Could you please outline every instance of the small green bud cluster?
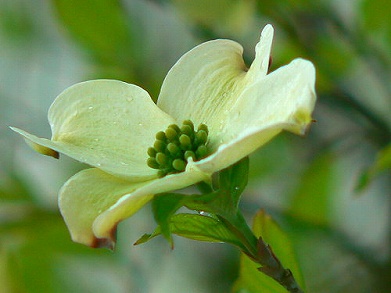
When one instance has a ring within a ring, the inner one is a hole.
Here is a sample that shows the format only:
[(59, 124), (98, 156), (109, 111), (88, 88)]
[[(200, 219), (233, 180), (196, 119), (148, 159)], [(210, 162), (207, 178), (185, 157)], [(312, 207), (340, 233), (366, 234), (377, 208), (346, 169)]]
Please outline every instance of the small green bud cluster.
[(184, 171), (190, 157), (194, 162), (205, 158), (208, 154), (207, 142), (208, 138), (208, 127), (204, 124), (199, 124), (197, 131), (194, 128), (194, 124), (189, 120), (185, 120), (180, 128), (177, 124), (169, 125), (165, 132), (161, 131), (156, 134), (156, 140), (153, 147), (148, 148), (147, 152), (149, 156), (147, 163), (149, 167), (159, 170), (158, 174), (160, 178), (166, 175)]

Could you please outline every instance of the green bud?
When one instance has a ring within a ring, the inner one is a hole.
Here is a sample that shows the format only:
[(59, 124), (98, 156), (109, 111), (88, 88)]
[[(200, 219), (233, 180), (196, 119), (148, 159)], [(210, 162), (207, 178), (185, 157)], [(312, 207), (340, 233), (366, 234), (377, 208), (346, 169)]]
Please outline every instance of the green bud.
[(181, 128), (182, 133), (183, 133), (189, 136), (189, 137), (193, 137), (194, 135), (194, 126), (193, 122), (190, 121), (190, 120), (187, 120), (183, 121), (183, 124)]
[(157, 152), (155, 149), (156, 148), (150, 147), (149, 146), (147, 153), (150, 157), (155, 157)]
[(165, 141), (166, 140), (166, 136), (164, 132), (163, 131), (159, 131), (156, 135), (157, 136), (155, 136), (157, 140)]
[(205, 145), (201, 145), (197, 148), (196, 153), (197, 159), (199, 160), (207, 156), (208, 149), (207, 148)]
[(189, 136), (185, 134), (183, 134), (179, 137), (179, 141), (180, 143), (182, 148), (187, 149), (191, 146), (191, 140)]
[(198, 145), (205, 144), (207, 141), (208, 135), (206, 131), (204, 130), (199, 130), (196, 134), (196, 144)]
[(191, 129), (193, 133), (194, 130), (194, 125), (192, 121), (190, 120), (186, 120), (181, 124), (189, 126)]
[(168, 159), (166, 155), (164, 153), (158, 152), (156, 155), (156, 159), (157, 163), (161, 166), (166, 166), (168, 163)]
[(190, 137), (194, 135), (194, 131), (191, 126), (187, 125), (183, 125), (181, 128), (181, 132), (184, 134), (188, 135)]
[(167, 149), (170, 153), (170, 154), (175, 156), (179, 154), (180, 152), (180, 148), (174, 143), (170, 143), (167, 145)]
[(172, 164), (173, 168), (178, 171), (184, 171), (186, 167), (186, 163), (183, 160), (179, 159), (175, 159)]
[(157, 152), (164, 152), (165, 148), (166, 148), (166, 144), (161, 140), (156, 140), (154, 144), (154, 147)]
[(155, 158), (151, 157), (149, 159), (148, 157), (147, 164), (148, 166), (152, 168), (157, 169), (159, 168), (159, 165)]
[(208, 134), (209, 134), (208, 127), (204, 124), (200, 124), (198, 127), (198, 131), (204, 130), (202, 131), (204, 131)]
[(172, 124), (168, 126), (168, 128), (172, 128), (174, 130), (178, 133), (180, 133), (180, 129), (178, 125), (174, 124)]
[(175, 127), (168, 127), (165, 132), (165, 134), (168, 140), (171, 141), (175, 140), (177, 138), (178, 134), (178, 132), (173, 128)]

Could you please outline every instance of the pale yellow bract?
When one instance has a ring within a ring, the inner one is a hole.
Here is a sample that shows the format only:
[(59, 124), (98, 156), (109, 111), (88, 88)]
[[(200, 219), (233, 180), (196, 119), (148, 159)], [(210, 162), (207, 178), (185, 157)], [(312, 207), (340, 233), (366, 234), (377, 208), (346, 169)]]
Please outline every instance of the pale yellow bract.
[[(118, 223), (133, 214), (152, 199), (153, 195), (186, 187), (201, 181), (209, 181), (212, 174), (229, 166), (251, 153), (284, 129), (302, 135), (312, 120), (311, 115), (316, 100), (314, 88), (315, 70), (311, 62), (301, 59), (295, 60), (267, 75), (274, 28), (268, 24), (263, 30), (256, 51), (255, 60), (248, 70), (244, 64), (241, 45), (231, 40), (214, 40), (201, 44), (182, 56), (169, 72), (164, 81), (156, 105), (146, 91), (135, 85), (113, 80), (96, 80), (79, 83), (67, 89), (56, 98), (49, 111), (48, 117), (52, 131), (52, 140), (37, 137), (17, 128), (11, 128), (22, 135), (31, 146), (40, 153), (55, 156), (61, 153), (94, 167), (79, 172), (67, 181), (59, 193), (59, 206), (74, 241), (96, 247), (113, 247), (115, 242), (114, 232)], [(195, 126), (204, 123), (209, 127), (209, 139), (208, 144), (211, 154), (200, 161), (188, 163), (184, 172), (157, 178), (157, 171), (147, 166), (147, 150), (154, 142), (156, 133), (166, 129), (169, 124), (180, 124), (185, 120), (192, 120)]]

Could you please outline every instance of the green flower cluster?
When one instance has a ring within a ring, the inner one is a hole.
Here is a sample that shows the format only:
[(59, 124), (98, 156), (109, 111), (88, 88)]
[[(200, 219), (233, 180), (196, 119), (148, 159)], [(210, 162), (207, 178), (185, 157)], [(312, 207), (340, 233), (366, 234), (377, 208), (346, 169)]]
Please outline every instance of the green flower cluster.
[(161, 131), (156, 134), (156, 140), (153, 147), (148, 148), (147, 152), (150, 157), (148, 158), (147, 163), (149, 167), (159, 170), (158, 175), (163, 178), (166, 175), (181, 172), (185, 170), (187, 163), (190, 157), (194, 162), (205, 158), (208, 154), (207, 142), (208, 140), (208, 127), (204, 124), (199, 124), (197, 131), (195, 130), (193, 122), (189, 120), (183, 122), (181, 127), (175, 124), (170, 125), (165, 131)]

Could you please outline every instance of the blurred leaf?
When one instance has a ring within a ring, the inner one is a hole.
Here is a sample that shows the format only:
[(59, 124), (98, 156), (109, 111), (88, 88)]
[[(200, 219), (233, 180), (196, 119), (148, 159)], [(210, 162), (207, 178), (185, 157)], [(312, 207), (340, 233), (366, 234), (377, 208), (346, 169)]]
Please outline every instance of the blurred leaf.
[[(316, 227), (308, 223), (291, 222), (291, 227), (289, 227), (289, 235), (291, 240), (294, 245), (297, 256), (300, 261), (300, 267), (305, 277), (307, 292), (326, 293), (342, 293), (346, 292), (363, 293), (374, 293), (389, 292), (389, 290), (378, 290), (373, 277), (376, 275), (380, 276), (384, 274), (385, 280), (389, 283), (389, 272), (374, 269), (373, 262), (370, 266), (364, 260), (366, 257), (361, 254), (357, 249), (352, 247), (356, 244), (354, 238), (348, 239), (332, 230)], [(367, 256), (377, 254), (373, 251), (364, 250), (364, 254), (368, 253)]]
[[(17, 292), (55, 292), (59, 279), (54, 277), (51, 265), (53, 260), (51, 258), (53, 251), (61, 242), (59, 237), (59, 232), (64, 231), (64, 227), (60, 228), (59, 226), (64, 225), (60, 220), (60, 216), (44, 212), (40, 212), (31, 205), (22, 207), (15, 204), (13, 207), (9, 206), (8, 208), (13, 210), (18, 216), (1, 223), (0, 228), (0, 250), (5, 251), (7, 255), (5, 268), (8, 276), (10, 276), (9, 281), (10, 286)], [(59, 242), (52, 246), (54, 239)], [(54, 231), (57, 237), (52, 239)]]
[(269, 175), (274, 174), (279, 174), (291, 166), (295, 166), (294, 148), (292, 142), (292, 136), (283, 132), (254, 153), (250, 155), (250, 169), (249, 174), (250, 178), (258, 180)]
[(10, 5), (2, 5), (0, 8), (0, 28), (1, 32), (5, 34), (10, 40), (23, 40), (21, 41), (29, 40), (37, 33), (34, 21), (32, 15), (30, 14), (26, 5), (20, 5), (16, 6)]
[(388, 45), (391, 45), (391, 19), (390, 15), (391, 7), (391, 2), (387, 0), (364, 0), (361, 5), (362, 5), (362, 9), (364, 25), (371, 31), (376, 33), (383, 37), (388, 41)]
[(9, 266), (10, 260), (10, 256), (4, 248), (0, 245), (0, 282), (3, 292), (24, 292), (20, 289), (21, 288), (17, 289), (19, 286), (12, 281), (12, 276), (10, 273)]
[(330, 31), (318, 36), (316, 40), (316, 44), (314, 45), (316, 49), (316, 55), (322, 57), (315, 60), (316, 64), (322, 67), (322, 71), (329, 75), (329, 77), (331, 74), (336, 81), (345, 75), (347, 70), (349, 70), (352, 65), (354, 54), (350, 46), (346, 41), (342, 35), (338, 35), (336, 32)]
[(1, 266), (0, 273), (1, 287), (0, 292), (27, 292), (31, 293), (58, 292), (68, 292), (59, 285), (67, 279), (67, 272), (61, 268), (62, 273), (58, 275), (58, 256), (84, 253), (85, 258), (88, 255), (108, 255), (107, 251), (90, 249), (72, 242), (67, 228), (59, 212), (55, 210), (41, 208), (34, 201), (30, 185), (16, 174), (9, 173), (0, 186), (0, 262)]
[(276, 12), (283, 10), (289, 10), (293, 12), (302, 11), (306, 11), (311, 12), (315, 11), (321, 7), (323, 6), (323, 5), (322, 1), (318, 1), (316, 2), (309, 0), (281, 0), (273, 2), (265, 1), (259, 1), (257, 2), (260, 10), (265, 13), (270, 13), (274, 10)]
[[(110, 256), (109, 251), (99, 250), (95, 250), (73, 243), (70, 238), (69, 233), (62, 218), (59, 213), (55, 213), (47, 210), (42, 210), (31, 204), (15, 204), (7, 208), (14, 212), (14, 216), (6, 221), (0, 221), (0, 257), (3, 252), (4, 257), (1, 261), (5, 262), (3, 276), (7, 278), (8, 286), (13, 290), (9, 292), (27, 292), (31, 293), (58, 292), (67, 292), (66, 288), (59, 284), (64, 284), (67, 280), (68, 272), (61, 267), (59, 257), (69, 254), (83, 255), (84, 258), (90, 255), (100, 255), (100, 257)], [(79, 283), (80, 292), (83, 292), (83, 286), (88, 285)]]
[(318, 225), (325, 225), (328, 223), (330, 196), (332, 192), (331, 189), (335, 180), (335, 172), (333, 168), (334, 158), (331, 153), (326, 153), (320, 155), (314, 159), (302, 176), (301, 180), (292, 200), (289, 210), (289, 214), (295, 217), (312, 223)]
[(178, 12), (171, 3), (166, 5), (155, 1), (135, 0), (126, 0), (121, 2), (128, 18), (132, 25), (134, 44), (135, 49), (132, 53), (132, 57), (137, 61), (137, 68), (135, 74), (135, 80), (130, 81), (140, 85), (150, 93), (152, 98), (156, 101), (160, 90), (161, 83), (168, 71), (181, 55), (199, 43), (199, 41), (194, 35), (194, 28), (186, 25), (185, 20)]
[[(20, 179), (18, 175), (13, 173), (10, 171), (6, 174), (1, 174), (2, 176), (0, 183), (0, 202), (9, 201), (17, 201), (22, 200), (31, 201), (29, 186), (22, 180)], [(1, 205), (0, 207), (0, 219), (1, 217)]]
[(386, 171), (391, 169), (391, 144), (386, 147), (380, 151), (379, 151), (376, 159), (374, 164), (363, 173), (359, 179), (358, 184), (356, 188), (357, 191), (361, 191), (367, 187), (372, 181), (373, 179), (381, 174)]
[(100, 62), (109, 65), (125, 66), (124, 63), (128, 66), (132, 63), (132, 37), (130, 23), (126, 18), (127, 17), (121, 6), (120, 1), (116, 0), (85, 0), (81, 1), (75, 0), (53, 0), (54, 5), (58, 13), (60, 19), (66, 27), (75, 37), (79, 42), (91, 51)]
[(172, 1), (177, 9), (186, 16), (186, 19), (190, 20), (200, 27), (208, 28), (222, 33), (239, 34), (247, 30), (248, 27), (251, 23), (251, 15), (254, 13), (255, 1), (233, 0), (218, 0), (214, 1), (204, 0), (175, 0)]
[(308, 21), (314, 20), (318, 22), (322, 14), (325, 14), (328, 9), (327, 1), (295, 0), (280, 0), (278, 1), (256, 1), (257, 7), (261, 14), (271, 18), (276, 23), (280, 26), (285, 28), (288, 32), (292, 32), (294, 30), (294, 26), (298, 25), (302, 27), (302, 29), (307, 29), (306, 26), (308, 26)]
[[(300, 285), (303, 290), (304, 288), (304, 281), (288, 237), (269, 216), (264, 211), (260, 211), (256, 215), (253, 222), (253, 228), (254, 232), (257, 237), (262, 237), (265, 242), (270, 245), (273, 251), (285, 268), (289, 268), (292, 272), (296, 280)], [(241, 258), (240, 271), (238, 280), (235, 282), (233, 290), (235, 292), (247, 292), (251, 293), (264, 292), (277, 292), (286, 293), (285, 289), (273, 279), (263, 274), (258, 271), (259, 265), (250, 260), (248, 257), (242, 254)]]

